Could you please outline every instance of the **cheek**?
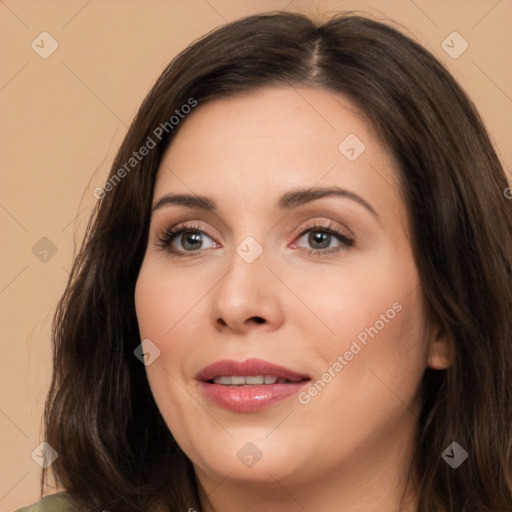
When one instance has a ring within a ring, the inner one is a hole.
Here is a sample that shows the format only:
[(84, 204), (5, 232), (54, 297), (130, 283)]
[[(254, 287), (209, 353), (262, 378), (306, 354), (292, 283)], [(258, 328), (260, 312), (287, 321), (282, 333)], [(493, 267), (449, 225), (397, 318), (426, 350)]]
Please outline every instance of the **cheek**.
[(135, 306), (141, 337), (158, 340), (162, 343), (171, 338), (176, 328), (183, 328), (182, 322), (189, 323), (193, 321), (201, 299), (205, 293), (198, 280), (193, 279), (184, 272), (169, 273), (164, 265), (152, 264), (151, 262), (141, 267), (135, 290)]
[[(318, 318), (308, 315), (303, 318), (304, 329), (309, 322), (309, 337), (314, 341), (313, 331), (320, 333), (323, 340), (321, 347), (317, 346), (324, 355), (338, 353), (349, 349), (352, 341), (357, 340), (362, 347), (369, 347), (372, 340), (379, 340), (377, 345), (383, 352), (394, 351), (404, 354), (423, 339), (424, 316), (419, 291), (419, 276), (413, 260), (406, 250), (396, 251), (386, 247), (384, 251), (365, 257), (358, 255), (357, 265), (336, 268), (328, 267), (320, 273), (304, 273), (302, 279), (301, 296)], [(401, 257), (397, 258), (397, 252)]]
[[(322, 381), (316, 386), (320, 391), (312, 391), (311, 406), (319, 412), (325, 410), (332, 420), (323, 425), (328, 432), (349, 411), (356, 414), (357, 420), (368, 425), (381, 424), (400, 414), (406, 403), (408, 408), (416, 399), (420, 383), (427, 364), (428, 344), (425, 335), (424, 315), (420, 290), (415, 279), (417, 275), (412, 267), (410, 273), (404, 265), (403, 272), (384, 272), (373, 275), (353, 272), (342, 280), (330, 283), (329, 293), (320, 299), (325, 322), (336, 334), (324, 336), (320, 345), (310, 345), (310, 358), (321, 356), (324, 366), (324, 373), (315, 376)], [(336, 297), (336, 307), (327, 299), (327, 295)], [(311, 421), (317, 426), (312, 414)], [(308, 397), (304, 396), (304, 402), (309, 401)]]
[[(314, 389), (310, 387), (311, 396), (302, 395), (303, 403), (309, 402), (311, 410), (331, 419), (319, 425), (313, 413), (307, 420), (311, 429), (318, 428), (326, 435), (333, 434), (332, 429), (347, 417), (347, 410), (354, 414), (354, 425), (366, 424), (369, 428), (384, 428), (387, 423), (401, 416), (405, 407), (410, 407), (416, 402), (420, 385), (427, 363), (428, 354), (422, 298), (418, 283), (419, 277), (412, 257), (397, 259), (390, 250), (389, 255), (383, 254), (358, 268), (351, 267), (349, 272), (341, 272), (331, 275), (322, 293), (315, 289), (312, 282), (307, 285), (306, 295), (312, 302), (315, 298), (315, 312), (331, 330), (319, 339), (310, 334), (309, 357), (320, 362), (322, 372), (314, 376), (321, 381)], [(357, 437), (358, 426), (354, 431), (349, 427), (350, 435)]]
[[(160, 408), (166, 401), (176, 402), (174, 397), (179, 390), (173, 385), (180, 372), (180, 361), (185, 359), (190, 348), (190, 343), (175, 343), (179, 339), (183, 339), (182, 330), (190, 319), (186, 312), (190, 310), (188, 304), (190, 297), (188, 293), (180, 293), (180, 288), (173, 285), (165, 275), (156, 270), (154, 266), (147, 265), (142, 267), (135, 289), (135, 304), (140, 336), (141, 340), (150, 339), (161, 352), (151, 365), (146, 366), (146, 373), (154, 396)], [(166, 410), (173, 411), (176, 404), (171, 407), (167, 405)]]
[(161, 391), (169, 394), (169, 398), (178, 392), (179, 388), (175, 380), (183, 381), (191, 376), (190, 360), (194, 362), (201, 350), (201, 343), (204, 338), (201, 334), (205, 332), (208, 324), (208, 304), (205, 299), (210, 287), (204, 277), (200, 278), (198, 272), (194, 275), (189, 272), (180, 271), (170, 272), (165, 262), (149, 260), (142, 267), (135, 287), (135, 307), (141, 339), (149, 339), (160, 349), (160, 356), (153, 363), (145, 368), (155, 396)]
[(367, 306), (363, 312), (354, 308), (352, 317), (340, 314), (336, 327), (337, 337), (325, 337), (320, 351), (318, 347), (311, 347), (309, 357), (313, 360), (320, 355), (322, 363), (313, 383), (298, 399), (304, 409), (302, 419), (305, 432), (316, 432), (317, 438), (334, 439), (344, 439), (339, 443), (333, 443), (325, 447), (325, 457), (339, 458), (351, 448), (373, 446), (371, 439), (379, 447), (388, 436), (390, 440), (399, 433), (405, 439), (418, 403), (421, 380), (426, 367), (427, 357), (423, 335), (421, 309), (418, 297), (415, 292), (394, 302), (396, 294), (392, 293), (387, 297), (381, 297)]
[(172, 279), (153, 265), (142, 266), (135, 289), (135, 305), (141, 340), (148, 338), (154, 342), (160, 350), (160, 356), (151, 364), (146, 367), (146, 373), (153, 396), (169, 428), (177, 439), (187, 439), (186, 433), (201, 413), (193, 406), (194, 402), (179, 382), (183, 380), (183, 363), (195, 348), (189, 343), (179, 343), (178, 340), (186, 338), (187, 325), (192, 325), (194, 312), (193, 305), (198, 302), (192, 288), (188, 288)]

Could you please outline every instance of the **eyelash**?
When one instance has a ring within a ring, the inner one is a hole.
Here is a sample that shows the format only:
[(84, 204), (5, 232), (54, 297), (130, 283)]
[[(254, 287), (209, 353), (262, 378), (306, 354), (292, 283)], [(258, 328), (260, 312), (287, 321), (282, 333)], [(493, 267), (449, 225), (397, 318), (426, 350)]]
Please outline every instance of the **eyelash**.
[[(307, 233), (311, 231), (315, 231), (335, 236), (343, 245), (328, 249), (315, 249), (299, 248), (300, 251), (305, 253), (310, 256), (321, 257), (330, 254), (339, 252), (344, 249), (354, 247), (355, 241), (344, 234), (330, 223), (326, 225), (316, 223), (306, 227), (296, 238), (300, 239)], [(163, 249), (167, 249), (173, 256), (182, 257), (192, 257), (196, 256), (200, 253), (201, 249), (197, 251), (187, 251), (185, 252), (177, 250), (172, 247), (172, 242), (180, 235), (187, 232), (206, 235), (213, 239), (213, 236), (202, 229), (196, 224), (190, 224), (177, 227), (157, 233), (157, 246)]]

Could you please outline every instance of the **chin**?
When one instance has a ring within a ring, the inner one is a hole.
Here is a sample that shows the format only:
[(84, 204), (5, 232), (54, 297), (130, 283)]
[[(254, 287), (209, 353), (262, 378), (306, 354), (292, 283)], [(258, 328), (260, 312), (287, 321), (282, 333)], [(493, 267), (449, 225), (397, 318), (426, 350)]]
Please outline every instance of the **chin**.
[(263, 434), (248, 435), (245, 429), (244, 434), (227, 440), (212, 442), (202, 450), (197, 451), (189, 457), (196, 468), (209, 475), (214, 475), (224, 479), (230, 473), (230, 478), (242, 481), (263, 482), (285, 479), (304, 467), (297, 455), (297, 447), (291, 445), (287, 447), (283, 444), (284, 440), (277, 437), (272, 441), (264, 438), (268, 433)]

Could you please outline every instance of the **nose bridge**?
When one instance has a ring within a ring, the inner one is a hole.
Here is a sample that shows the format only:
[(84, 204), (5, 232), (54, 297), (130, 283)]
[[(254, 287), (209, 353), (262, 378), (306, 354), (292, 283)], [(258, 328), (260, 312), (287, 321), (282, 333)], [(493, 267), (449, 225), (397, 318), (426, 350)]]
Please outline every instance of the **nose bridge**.
[(257, 297), (263, 295), (259, 288), (268, 286), (268, 278), (270, 273), (266, 267), (268, 260), (267, 250), (264, 249), (263, 244), (257, 241), (255, 237), (251, 236), (246, 236), (240, 243), (234, 246), (229, 261), (230, 270), (220, 284), (223, 291), (231, 297), (231, 300), (240, 301), (250, 300), (255, 301)]
[(234, 272), (241, 277), (250, 280), (254, 274), (260, 274), (269, 273), (265, 266), (268, 262), (270, 248), (267, 233), (268, 227), (266, 226), (261, 214), (257, 210), (257, 205), (252, 204), (240, 205), (240, 213), (236, 222), (233, 228), (233, 246), (229, 249), (233, 252), (230, 256), (230, 267), (233, 269), (230, 273)]

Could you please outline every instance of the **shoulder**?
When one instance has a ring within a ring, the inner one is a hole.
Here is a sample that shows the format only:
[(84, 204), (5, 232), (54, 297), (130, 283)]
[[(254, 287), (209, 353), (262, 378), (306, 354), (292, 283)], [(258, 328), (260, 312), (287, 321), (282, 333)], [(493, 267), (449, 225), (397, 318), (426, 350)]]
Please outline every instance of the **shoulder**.
[(66, 492), (61, 492), (56, 494), (50, 495), (43, 498), (37, 502), (17, 510), (14, 512), (79, 512), (77, 508), (73, 506)]

